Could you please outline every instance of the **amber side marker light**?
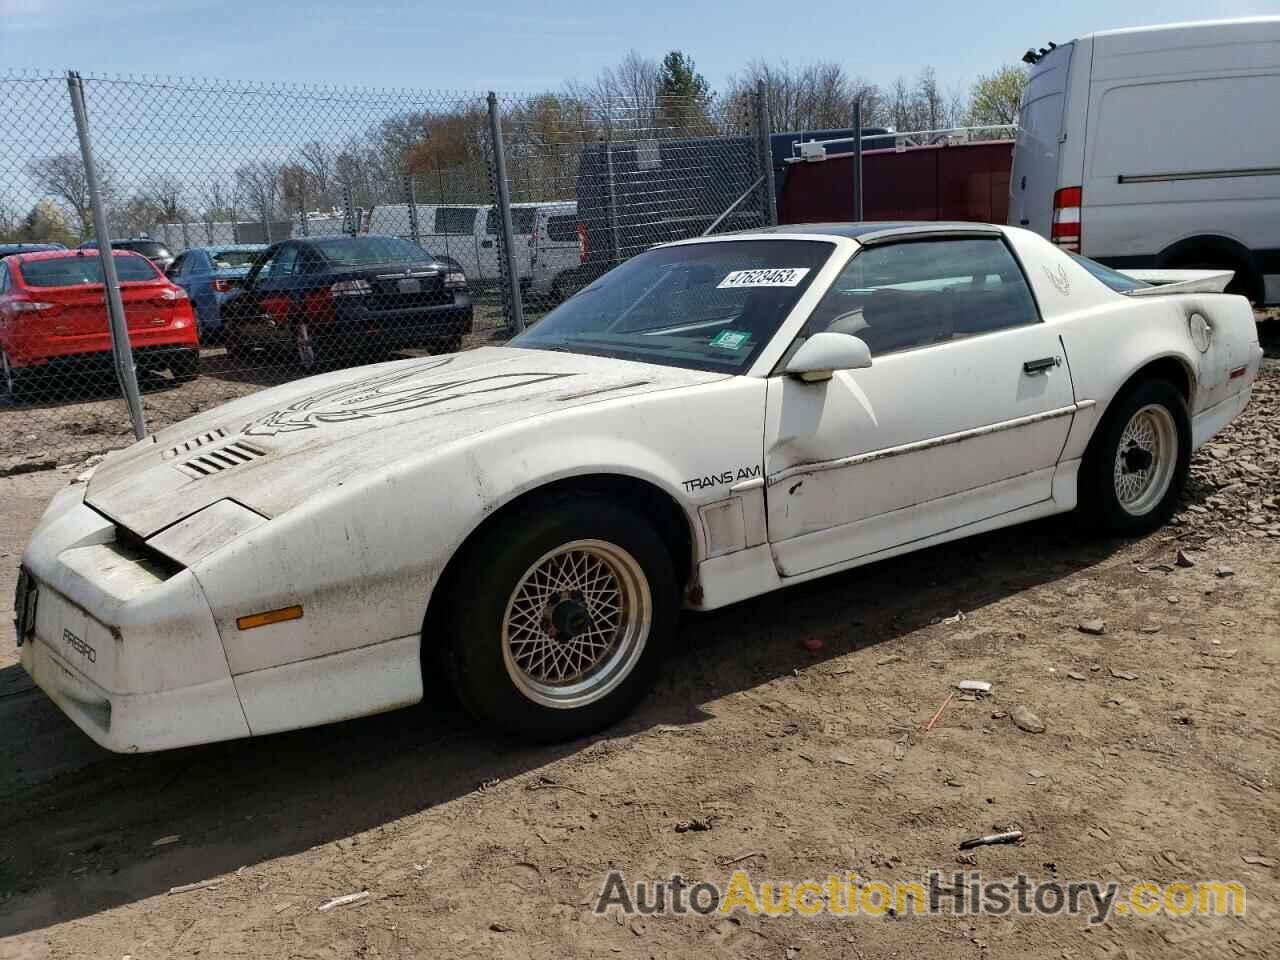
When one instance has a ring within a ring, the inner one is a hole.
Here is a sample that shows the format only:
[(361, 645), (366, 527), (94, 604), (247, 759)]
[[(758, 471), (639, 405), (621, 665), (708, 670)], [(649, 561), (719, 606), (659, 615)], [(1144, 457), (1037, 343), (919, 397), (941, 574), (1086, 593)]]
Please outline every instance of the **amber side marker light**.
[(303, 607), (298, 605), (288, 607), (245, 616), (238, 618), (236, 622), (239, 629), (243, 631), (276, 623), (300, 619), (303, 615)]

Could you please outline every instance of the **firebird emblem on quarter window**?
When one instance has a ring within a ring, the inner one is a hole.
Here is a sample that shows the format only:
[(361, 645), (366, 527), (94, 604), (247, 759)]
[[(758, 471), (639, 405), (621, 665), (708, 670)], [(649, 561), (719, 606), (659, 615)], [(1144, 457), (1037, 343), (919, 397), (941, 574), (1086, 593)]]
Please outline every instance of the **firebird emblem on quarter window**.
[(267, 436), (313, 429), (329, 423), (342, 423), (399, 413), (464, 398), (517, 388), (574, 375), (569, 373), (515, 372), (476, 377), (436, 378), (429, 376), (452, 362), (453, 357), (432, 360), (411, 367), (341, 385), (304, 398), (251, 422), (244, 427), (243, 434), (253, 436)]
[(1056, 272), (1051, 270), (1046, 266), (1041, 267), (1047, 277), (1060, 294), (1064, 296), (1068, 296), (1070, 292), (1070, 281), (1064, 266), (1060, 264)]

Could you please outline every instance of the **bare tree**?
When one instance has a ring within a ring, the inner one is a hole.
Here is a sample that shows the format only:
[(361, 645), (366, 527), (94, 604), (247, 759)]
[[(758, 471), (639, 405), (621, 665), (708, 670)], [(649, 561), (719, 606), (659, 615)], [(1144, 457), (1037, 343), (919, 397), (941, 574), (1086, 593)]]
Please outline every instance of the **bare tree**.
[(318, 140), (312, 140), (303, 144), (299, 151), (300, 164), (308, 170), (318, 203), (325, 204), (333, 204), (334, 167), (336, 158), (336, 150), (330, 145)]
[(235, 190), (223, 180), (214, 176), (195, 187), (195, 197), (200, 210), (199, 217), (206, 225), (211, 236), (213, 223), (229, 221), (234, 221), (236, 214)]
[(850, 77), (838, 62), (822, 62), (796, 67), (785, 61), (772, 62), (754, 59), (740, 74), (731, 79), (727, 99), (741, 104), (753, 96), (759, 84), (763, 82), (770, 127), (776, 131), (797, 131), (847, 128), (851, 124), (854, 101), (861, 96), (863, 103), (862, 122), (869, 127), (883, 121), (883, 97), (878, 87), (862, 78)]
[(237, 194), (248, 208), (261, 220), (269, 234), (270, 224), (277, 216), (280, 197), (280, 166), (264, 159), (245, 164), (237, 168), (235, 172)]
[(567, 81), (564, 86), (564, 99), (585, 103), (598, 123), (600, 133), (615, 131), (622, 135), (647, 136), (658, 124), (658, 95), (662, 68), (657, 60), (643, 56), (633, 49), (629, 51), (616, 66), (604, 68), (591, 82)]
[[(87, 179), (83, 162), (79, 154), (69, 152), (35, 159), (27, 163), (26, 172), (42, 192), (56, 199), (66, 207), (79, 223), (81, 238), (93, 236), (93, 220)], [(110, 169), (101, 161), (97, 162), (99, 188), (104, 204), (109, 204), (114, 194), (113, 179)]]
[(162, 173), (147, 178), (139, 192), (140, 196), (146, 198), (155, 207), (160, 222), (170, 223), (183, 222), (191, 218), (191, 212), (187, 204), (187, 185), (181, 178), (172, 173)]

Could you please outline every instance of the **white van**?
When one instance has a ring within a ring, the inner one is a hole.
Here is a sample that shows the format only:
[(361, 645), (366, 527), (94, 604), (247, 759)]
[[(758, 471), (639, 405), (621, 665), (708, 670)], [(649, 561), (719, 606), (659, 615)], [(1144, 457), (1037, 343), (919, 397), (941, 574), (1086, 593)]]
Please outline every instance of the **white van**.
[[(540, 293), (554, 293), (557, 289), (556, 280), (560, 273), (578, 265), (580, 258), (575, 201), (549, 201), (512, 204), (515, 269), (523, 284)], [(491, 205), (417, 203), (412, 212), (416, 213), (418, 242), (433, 254), (448, 256), (461, 265), (469, 280), (479, 284), (496, 282), (500, 278), (498, 237), (501, 229), (498, 209)], [(413, 224), (409, 204), (381, 204), (371, 209), (362, 223), (362, 232), (412, 238)]]
[(1095, 33), (1026, 58), (1032, 63), (1021, 108), (1010, 188), (1009, 224), (1031, 228), (1059, 244), (1115, 267), (1210, 267), (1236, 270), (1232, 289), (1259, 303), (1280, 304), (1280, 42), (1280, 16), (1154, 26)]

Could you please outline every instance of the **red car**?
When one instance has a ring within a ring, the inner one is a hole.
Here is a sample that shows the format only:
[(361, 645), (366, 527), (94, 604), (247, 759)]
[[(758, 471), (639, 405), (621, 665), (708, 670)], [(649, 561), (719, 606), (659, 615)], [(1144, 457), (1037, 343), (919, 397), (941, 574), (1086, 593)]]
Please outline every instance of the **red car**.
[[(0, 261), (0, 383), (13, 396), (36, 376), (81, 373), (88, 367), (105, 367), (111, 360), (111, 343), (100, 257), (96, 251), (59, 251), (18, 254)], [(169, 370), (177, 382), (195, 379), (199, 364), (199, 343), (192, 307), (185, 291), (168, 280), (147, 257), (125, 251), (113, 251), (134, 357), (139, 369), (149, 371)]]

